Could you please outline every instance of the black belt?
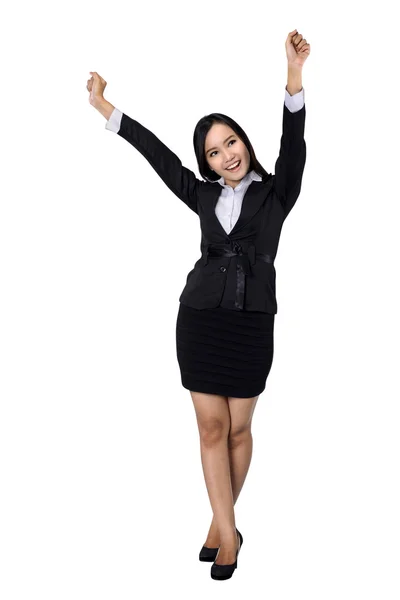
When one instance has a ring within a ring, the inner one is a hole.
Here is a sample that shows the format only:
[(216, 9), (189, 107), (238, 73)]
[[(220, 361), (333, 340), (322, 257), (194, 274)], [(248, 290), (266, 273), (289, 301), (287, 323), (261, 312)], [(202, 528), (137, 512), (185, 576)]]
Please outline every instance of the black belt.
[(237, 276), (236, 281), (236, 290), (235, 307), (243, 310), (244, 305), (245, 283), (245, 275), (252, 274), (251, 264), (255, 264), (257, 259), (263, 260), (264, 262), (273, 263), (275, 258), (267, 254), (257, 253), (254, 244), (250, 245), (247, 249), (247, 252), (244, 252), (242, 246), (237, 242), (233, 241), (231, 245), (220, 246), (208, 245), (206, 249), (205, 257), (204, 261), (206, 265), (209, 257), (237, 257), (237, 261), (236, 272)]

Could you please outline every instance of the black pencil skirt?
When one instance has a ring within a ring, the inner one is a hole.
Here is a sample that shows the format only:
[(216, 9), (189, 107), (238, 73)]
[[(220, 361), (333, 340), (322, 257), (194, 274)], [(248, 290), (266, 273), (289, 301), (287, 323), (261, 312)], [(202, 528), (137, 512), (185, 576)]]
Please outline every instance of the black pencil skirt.
[(200, 310), (192, 308), (180, 303), (176, 324), (176, 349), (183, 387), (192, 391), (236, 397), (249, 398), (259, 395), (265, 388), (267, 379), (273, 360), (273, 340), (275, 315), (262, 312), (232, 310), (220, 307)]

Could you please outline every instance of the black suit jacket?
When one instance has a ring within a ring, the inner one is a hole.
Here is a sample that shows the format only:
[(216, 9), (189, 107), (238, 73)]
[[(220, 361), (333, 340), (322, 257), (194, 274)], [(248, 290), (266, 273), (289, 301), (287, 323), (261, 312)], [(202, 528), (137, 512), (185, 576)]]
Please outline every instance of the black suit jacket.
[(220, 184), (198, 179), (192, 171), (183, 166), (179, 158), (147, 128), (123, 113), (118, 134), (138, 150), (147, 160), (172, 192), (199, 216), (201, 231), (201, 256), (187, 276), (186, 284), (179, 298), (179, 302), (197, 309), (203, 309), (221, 306), (235, 310), (261, 311), (273, 314), (277, 313), (276, 287), (276, 275), (273, 261), (276, 255), (283, 222), (293, 207), (299, 195), (306, 158), (306, 144), (304, 138), (305, 116), (305, 104), (299, 111), (291, 113), (284, 103), (282, 132), (279, 156), (275, 165), (275, 175), (270, 174), (261, 181), (252, 181), (245, 194), (239, 219), (229, 234), (225, 232), (215, 213), (215, 206), (222, 190)]

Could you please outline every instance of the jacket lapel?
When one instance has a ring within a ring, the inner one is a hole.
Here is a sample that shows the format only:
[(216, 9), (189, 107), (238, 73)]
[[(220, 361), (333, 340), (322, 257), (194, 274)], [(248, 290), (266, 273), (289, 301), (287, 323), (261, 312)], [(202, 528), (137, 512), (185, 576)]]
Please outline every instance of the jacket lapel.
[(260, 208), (265, 200), (272, 186), (272, 177), (266, 182), (256, 181), (252, 181), (245, 193), (243, 200), (240, 214), (238, 220), (230, 233), (228, 235), (219, 221), (215, 212), (215, 208), (221, 192), (221, 185), (211, 183), (206, 187), (203, 208), (207, 226), (207, 231), (214, 232), (223, 235), (224, 238), (234, 237), (253, 217)]

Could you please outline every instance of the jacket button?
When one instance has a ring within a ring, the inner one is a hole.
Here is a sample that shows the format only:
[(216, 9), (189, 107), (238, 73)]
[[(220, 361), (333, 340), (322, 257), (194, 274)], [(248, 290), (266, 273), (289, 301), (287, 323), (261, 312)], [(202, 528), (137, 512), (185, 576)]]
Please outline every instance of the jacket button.
[(220, 266), (219, 269), (221, 272), (225, 272), (226, 270), (227, 269), (223, 266)]

